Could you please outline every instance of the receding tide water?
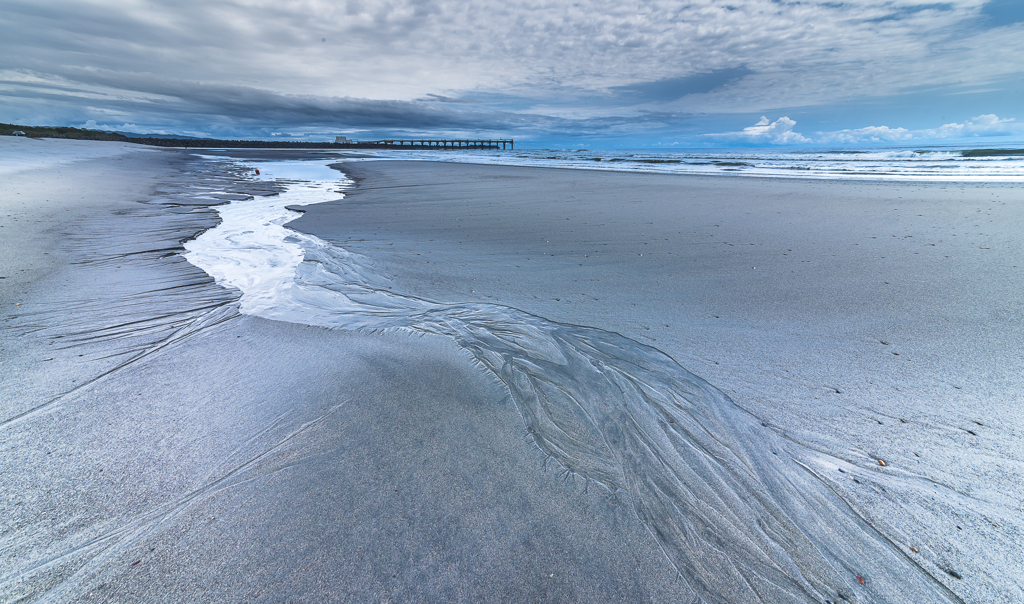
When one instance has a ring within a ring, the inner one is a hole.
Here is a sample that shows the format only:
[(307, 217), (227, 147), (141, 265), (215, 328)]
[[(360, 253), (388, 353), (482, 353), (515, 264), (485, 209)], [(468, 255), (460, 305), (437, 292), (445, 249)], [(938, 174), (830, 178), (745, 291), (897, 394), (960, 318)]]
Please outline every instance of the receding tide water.
[[(833, 490), (826, 475), (836, 470), (904, 492), (924, 492), (931, 486), (905, 477), (874, 475), (841, 460), (793, 442), (733, 403), (727, 396), (656, 349), (602, 329), (557, 323), (507, 306), (480, 303), (440, 304), (390, 290), (389, 279), (375, 268), (373, 260), (283, 226), (300, 214), (286, 207), (336, 200), (349, 182), (321, 162), (260, 162), (264, 176), (289, 186), (281, 195), (240, 200), (218, 207), (223, 223), (186, 244), (186, 258), (226, 287), (241, 292), (240, 312), (277, 320), (349, 330), (400, 330), (449, 336), (508, 388), (532, 441), (568, 475), (601, 488), (630, 506), (695, 595), (704, 602), (957, 602), (961, 600)], [(521, 155), (539, 162), (598, 163), (591, 152), (564, 152), (565, 159), (543, 159), (538, 151)], [(503, 156), (479, 151), (464, 159)], [(628, 161), (641, 162), (646, 156), (633, 155)], [(431, 159), (430, 152), (415, 152), (423, 159)], [(675, 168), (697, 165), (680, 161)]]

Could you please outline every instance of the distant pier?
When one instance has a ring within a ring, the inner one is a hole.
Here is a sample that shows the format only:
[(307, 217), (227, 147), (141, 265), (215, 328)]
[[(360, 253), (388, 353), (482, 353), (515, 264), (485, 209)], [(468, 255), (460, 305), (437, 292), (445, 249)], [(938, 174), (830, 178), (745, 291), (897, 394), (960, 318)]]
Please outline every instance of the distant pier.
[(416, 149), (514, 149), (514, 139), (391, 139), (372, 141), (355, 141), (338, 136), (337, 145), (356, 148), (393, 148)]
[(122, 135), (110, 135), (127, 142), (165, 147), (190, 148), (249, 148), (338, 149), (405, 149), (409, 150), (426, 149), (514, 149), (514, 139), (392, 139), (368, 141), (350, 139), (341, 136), (337, 137), (335, 142), (312, 142), (306, 141), (193, 139), (126, 137)]

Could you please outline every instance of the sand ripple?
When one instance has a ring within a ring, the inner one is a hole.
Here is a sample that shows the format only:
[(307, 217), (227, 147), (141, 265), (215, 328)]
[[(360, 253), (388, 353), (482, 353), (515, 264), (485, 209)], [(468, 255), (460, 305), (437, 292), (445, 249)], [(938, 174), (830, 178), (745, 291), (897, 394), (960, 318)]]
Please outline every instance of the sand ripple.
[(449, 336), (506, 385), (535, 444), (570, 475), (599, 486), (631, 506), (694, 592), (705, 602), (907, 602), (949, 602), (960, 601), (857, 513), (808, 464), (827, 466), (842, 462), (795, 444), (733, 403), (727, 396), (658, 350), (608, 331), (550, 321), (512, 308), (491, 304), (438, 304), (372, 287), (387, 280), (375, 274), (372, 261), (304, 234), (290, 237), (304, 249), (304, 262), (297, 268), (292, 298), (272, 313), (273, 318), (346, 329), (398, 329)]

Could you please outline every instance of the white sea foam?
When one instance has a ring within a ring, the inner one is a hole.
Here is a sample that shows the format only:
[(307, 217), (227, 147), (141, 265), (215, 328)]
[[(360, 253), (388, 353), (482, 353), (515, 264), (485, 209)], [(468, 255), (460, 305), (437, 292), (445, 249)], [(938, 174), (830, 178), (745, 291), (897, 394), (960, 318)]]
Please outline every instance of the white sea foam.
[(241, 291), (241, 309), (243, 313), (272, 318), (289, 305), (295, 286), (294, 275), (304, 256), (302, 247), (292, 238), (298, 234), (283, 226), (302, 214), (287, 207), (321, 203), (344, 197), (339, 188), (348, 183), (339, 173), (324, 165), (312, 162), (269, 162), (260, 164), (261, 178), (294, 181), (285, 192), (278, 195), (231, 202), (216, 208), (222, 220), (221, 224), (185, 244), (185, 258), (211, 275), (220, 285)]

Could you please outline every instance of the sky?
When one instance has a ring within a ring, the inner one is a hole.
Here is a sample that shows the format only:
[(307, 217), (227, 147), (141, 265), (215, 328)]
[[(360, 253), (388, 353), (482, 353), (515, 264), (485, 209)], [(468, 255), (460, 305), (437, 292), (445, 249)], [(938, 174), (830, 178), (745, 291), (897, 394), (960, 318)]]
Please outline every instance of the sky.
[(1005, 146), (1024, 141), (1024, 0), (651, 0), (516, 1), (512, 0), (93, 0), (3, 0), (0, 16), (0, 122), (223, 138), (332, 140), (337, 134), (359, 139), (434, 137), (513, 138), (522, 147), (724, 147), (961, 144)]

